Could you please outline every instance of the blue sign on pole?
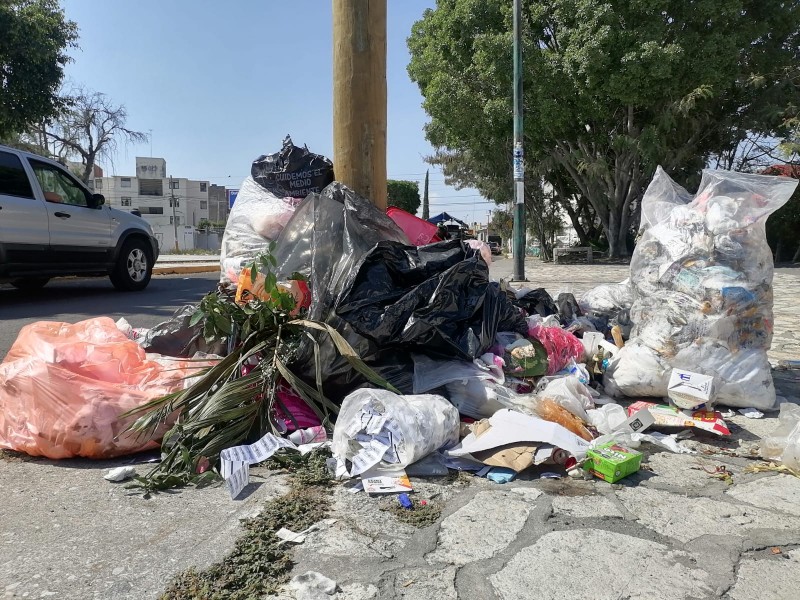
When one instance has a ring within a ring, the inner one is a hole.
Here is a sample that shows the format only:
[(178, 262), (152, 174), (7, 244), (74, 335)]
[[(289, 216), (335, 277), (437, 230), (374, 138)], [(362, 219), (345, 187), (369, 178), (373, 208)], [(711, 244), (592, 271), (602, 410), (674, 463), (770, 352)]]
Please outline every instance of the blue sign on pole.
[(238, 195), (239, 191), (238, 189), (228, 189), (226, 190), (229, 208), (230, 210), (233, 206), (235, 201)]

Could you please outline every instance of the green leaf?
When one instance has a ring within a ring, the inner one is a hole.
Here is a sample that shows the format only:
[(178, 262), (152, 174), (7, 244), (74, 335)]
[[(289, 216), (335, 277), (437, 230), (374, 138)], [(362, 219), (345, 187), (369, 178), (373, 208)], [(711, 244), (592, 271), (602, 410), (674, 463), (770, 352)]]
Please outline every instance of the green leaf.
[(189, 322), (189, 327), (194, 327), (198, 323), (205, 317), (205, 313), (202, 309), (198, 308), (192, 315)]
[(231, 327), (231, 323), (229, 319), (222, 315), (214, 312), (213, 318), (215, 327), (220, 331), (228, 335), (230, 335), (232, 331)]

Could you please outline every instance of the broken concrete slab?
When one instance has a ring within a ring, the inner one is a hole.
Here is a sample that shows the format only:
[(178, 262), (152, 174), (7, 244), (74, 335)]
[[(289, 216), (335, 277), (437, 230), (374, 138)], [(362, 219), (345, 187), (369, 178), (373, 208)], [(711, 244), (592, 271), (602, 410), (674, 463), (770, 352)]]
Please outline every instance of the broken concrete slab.
[(623, 513), (613, 501), (601, 495), (589, 497), (575, 497), (557, 496), (553, 498), (552, 503), (554, 516), (567, 516), (577, 518), (623, 518)]
[(462, 566), (476, 560), (490, 558), (506, 547), (512, 542), (524, 525), (531, 510), (531, 504), (512, 492), (503, 492), (481, 491), (466, 505), (443, 520), (439, 533), (437, 549), (425, 558), (430, 563), (442, 562)]
[(740, 563), (736, 581), (727, 596), (732, 600), (752, 600), (756, 598), (767, 600), (793, 600), (798, 597), (798, 590), (800, 586), (800, 550), (793, 550), (788, 553), (756, 560), (752, 559), (743, 559)]
[[(716, 482), (702, 467), (711, 471), (719, 463), (705, 456), (682, 454), (675, 454), (667, 452), (655, 452), (646, 457), (645, 462), (650, 469), (646, 471), (640, 471), (642, 485), (656, 487), (667, 486), (692, 490), (704, 490), (711, 484)], [(719, 486), (719, 491), (724, 490), (724, 484)], [(630, 477), (635, 478), (640, 474), (635, 474)]]
[(737, 499), (761, 508), (780, 511), (800, 517), (800, 478), (789, 475), (778, 474), (774, 476), (767, 476), (751, 482), (736, 485), (726, 493)]
[[(503, 600), (527, 600), (535, 596), (539, 600), (562, 600), (566, 598), (591, 598), (595, 600), (617, 600), (624, 597), (633, 600), (685, 600), (689, 598), (704, 598), (714, 592), (708, 583), (709, 574), (704, 570), (687, 566), (693, 558), (691, 554), (680, 551), (672, 551), (665, 545), (623, 534), (589, 529), (552, 532), (544, 535), (536, 543), (523, 549), (500, 571), (489, 578), (498, 597)], [(645, 564), (647, 568), (646, 577), (641, 572)]]
[(746, 537), (748, 529), (770, 529), (796, 532), (800, 543), (800, 526), (784, 516), (761, 509), (705, 498), (691, 498), (680, 494), (648, 488), (623, 488), (615, 492), (627, 510), (636, 515), (638, 522), (662, 535), (687, 542), (703, 535), (728, 535)]
[(456, 568), (451, 566), (440, 569), (432, 570), (418, 568), (406, 569), (390, 574), (385, 583), (383, 597), (391, 597), (404, 600), (428, 600), (432, 598), (439, 600), (458, 600), (455, 586)]

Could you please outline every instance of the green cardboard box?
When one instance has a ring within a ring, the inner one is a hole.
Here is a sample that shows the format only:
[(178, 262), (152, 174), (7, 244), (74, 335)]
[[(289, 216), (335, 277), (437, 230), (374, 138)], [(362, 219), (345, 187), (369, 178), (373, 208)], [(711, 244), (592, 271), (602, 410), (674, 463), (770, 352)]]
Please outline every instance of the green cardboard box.
[(642, 453), (622, 446), (613, 442), (609, 442), (588, 450), (586, 461), (583, 468), (597, 477), (610, 483), (614, 483), (639, 470), (642, 457)]

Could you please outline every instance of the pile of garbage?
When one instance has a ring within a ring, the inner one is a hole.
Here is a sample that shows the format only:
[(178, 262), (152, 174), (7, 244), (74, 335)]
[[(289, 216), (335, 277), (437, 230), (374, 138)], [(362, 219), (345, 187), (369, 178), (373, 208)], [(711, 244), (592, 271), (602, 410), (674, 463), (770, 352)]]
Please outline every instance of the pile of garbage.
[[(566, 292), (554, 298), (543, 288), (516, 289), (490, 279), (488, 247), (479, 242), (438, 241), (428, 223), (401, 211), (383, 212), (335, 179), (330, 161), (286, 141), (281, 152), (259, 158), (243, 184), (223, 239), (220, 288), (149, 332), (99, 319), (75, 325), (37, 324), (26, 329), (0, 369), (0, 447), (59, 458), (70, 456), (102, 457), (147, 449), (163, 435), (159, 482), (166, 486), (191, 482), (196, 474), (220, 473), (234, 498), (248, 484), (248, 468), (282, 449), (303, 452), (329, 445), (331, 472), (339, 478), (359, 477), (368, 493), (408, 492), (408, 474), (441, 475), (458, 468), (503, 484), (527, 469), (544, 477), (596, 477), (612, 483), (639, 470), (642, 442), (685, 453), (676, 434), (688, 430), (710, 437), (731, 435), (717, 405), (775, 410), (776, 399), (766, 355), (771, 340), (772, 262), (765, 240), (764, 220), (788, 199), (796, 182), (784, 178), (706, 171), (698, 194), (693, 198), (659, 170), (644, 197), (642, 235), (633, 256), (630, 281), (596, 288), (577, 298)], [(765, 447), (769, 457), (800, 468), (800, 413), (783, 406), (780, 429)], [(47, 344), (32, 338), (39, 329), (50, 335)], [(187, 365), (199, 366), (204, 370), (186, 379)]]

